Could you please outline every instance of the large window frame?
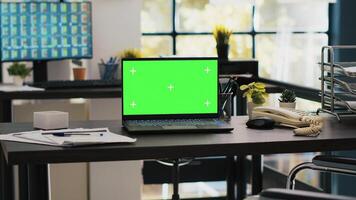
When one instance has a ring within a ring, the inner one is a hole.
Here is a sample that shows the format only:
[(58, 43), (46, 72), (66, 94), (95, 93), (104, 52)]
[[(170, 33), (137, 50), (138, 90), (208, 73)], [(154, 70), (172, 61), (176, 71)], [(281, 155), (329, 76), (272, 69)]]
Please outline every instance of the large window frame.
[[(176, 0), (171, 0), (172, 2), (172, 14), (171, 18), (172, 22), (172, 31), (170, 32), (144, 32), (143, 31), (142, 36), (170, 36), (172, 39), (172, 54), (175, 55), (177, 54), (177, 37), (180, 36), (208, 35), (212, 35), (212, 32), (181, 32), (177, 31), (176, 23), (177, 11), (176, 4)], [(274, 35), (278, 33), (279, 32), (273, 31), (256, 31), (255, 28), (255, 12), (256, 6), (252, 4), (252, 23), (251, 25), (252, 27), (250, 31), (235, 31), (231, 34), (236, 35), (247, 35), (251, 36), (252, 40), (252, 58), (256, 60), (256, 36), (261, 34), (267, 34)], [(328, 38), (328, 44), (330, 44), (330, 24), (330, 16), (332, 16), (332, 11), (330, 8), (331, 6), (329, 5), (329, 9), (328, 30), (326, 31), (314, 31), (311, 33), (316, 34), (326, 34)], [(303, 31), (291, 31), (291, 34), (305, 34), (309, 32)]]

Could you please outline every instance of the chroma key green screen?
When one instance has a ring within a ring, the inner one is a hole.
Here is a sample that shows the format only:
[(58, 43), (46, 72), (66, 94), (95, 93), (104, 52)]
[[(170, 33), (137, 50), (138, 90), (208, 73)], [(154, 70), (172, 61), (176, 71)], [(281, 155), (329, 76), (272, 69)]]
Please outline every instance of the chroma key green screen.
[(144, 59), (140, 60), (124, 60), (122, 65), (123, 81), (123, 115), (158, 115), (181, 114), (216, 114), (218, 111), (218, 61), (215, 59), (167, 59), (157, 60)]

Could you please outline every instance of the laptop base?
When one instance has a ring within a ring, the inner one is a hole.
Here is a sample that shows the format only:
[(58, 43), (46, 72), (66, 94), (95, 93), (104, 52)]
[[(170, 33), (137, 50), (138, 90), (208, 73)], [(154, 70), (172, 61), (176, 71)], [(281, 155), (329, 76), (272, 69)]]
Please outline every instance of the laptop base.
[(128, 132), (137, 133), (151, 133), (155, 132), (160, 133), (164, 132), (187, 133), (210, 133), (229, 132), (233, 130), (229, 123), (219, 119), (183, 119), (179, 120), (176, 119), (172, 120), (124, 120), (123, 124), (125, 128)]

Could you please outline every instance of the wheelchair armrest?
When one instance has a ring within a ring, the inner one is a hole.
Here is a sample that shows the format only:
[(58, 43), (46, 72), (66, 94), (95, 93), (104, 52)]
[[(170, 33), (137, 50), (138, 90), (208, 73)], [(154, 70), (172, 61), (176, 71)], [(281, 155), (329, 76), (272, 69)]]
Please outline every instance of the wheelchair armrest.
[(271, 199), (286, 200), (336, 200), (355, 200), (356, 198), (343, 196), (337, 196), (329, 194), (321, 193), (317, 192), (313, 192), (297, 190), (293, 190), (281, 189), (273, 188), (271, 189), (263, 190), (260, 194), (260, 199), (273, 200)]
[(318, 155), (319, 156), (315, 156), (312, 160), (312, 163), (318, 166), (325, 167), (330, 167), (340, 169), (344, 169), (354, 171), (356, 172), (356, 159), (350, 158), (340, 157), (336, 156), (332, 156)]

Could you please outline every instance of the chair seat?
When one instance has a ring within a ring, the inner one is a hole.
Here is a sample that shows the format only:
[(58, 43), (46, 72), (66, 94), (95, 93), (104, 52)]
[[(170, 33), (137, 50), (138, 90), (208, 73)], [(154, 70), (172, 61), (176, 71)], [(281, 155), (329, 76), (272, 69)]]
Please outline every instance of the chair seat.
[(341, 196), (337, 196), (329, 194), (321, 193), (317, 192), (313, 192), (297, 190), (291, 190), (283, 189), (271, 188), (273, 189), (268, 189), (261, 192), (259, 200), (270, 200), (274, 199), (283, 200), (356, 200), (356, 198), (352, 197)]
[(332, 156), (328, 156), (318, 155), (320, 156), (315, 156), (312, 161), (312, 163), (318, 166), (336, 168), (349, 170), (356, 171), (356, 159), (350, 158), (340, 157)]

